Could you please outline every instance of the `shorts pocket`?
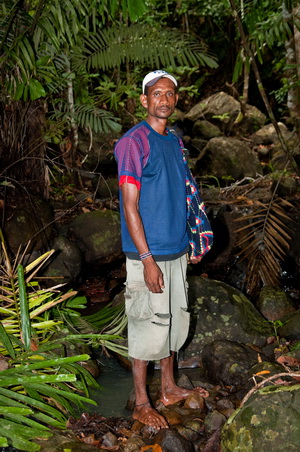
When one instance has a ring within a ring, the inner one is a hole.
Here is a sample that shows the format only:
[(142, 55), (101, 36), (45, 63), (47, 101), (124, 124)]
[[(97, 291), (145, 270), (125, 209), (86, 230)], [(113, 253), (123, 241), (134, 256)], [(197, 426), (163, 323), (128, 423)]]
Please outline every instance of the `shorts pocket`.
[(137, 284), (131, 284), (126, 286), (125, 299), (125, 311), (127, 316), (139, 320), (144, 320), (149, 319), (154, 316), (153, 310), (151, 304), (150, 292), (145, 285)]

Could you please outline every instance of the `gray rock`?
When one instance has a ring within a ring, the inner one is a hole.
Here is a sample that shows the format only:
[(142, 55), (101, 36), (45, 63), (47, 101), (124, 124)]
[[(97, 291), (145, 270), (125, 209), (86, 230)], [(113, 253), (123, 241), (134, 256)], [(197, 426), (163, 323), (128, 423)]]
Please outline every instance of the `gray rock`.
[(251, 367), (257, 363), (257, 352), (245, 345), (239, 344), (235, 342), (223, 340), (218, 340), (204, 347), (202, 358), (203, 365), (206, 370), (209, 380), (216, 383), (222, 383), (226, 385), (234, 386), (238, 388), (245, 385), (249, 381), (248, 372)]
[(94, 190), (95, 188), (97, 192), (97, 196), (101, 199), (105, 199), (115, 197), (119, 196), (118, 195), (119, 188), (118, 183), (118, 179), (116, 178), (112, 178), (112, 177), (105, 179), (101, 176), (97, 181), (93, 180), (93, 184)]
[(278, 287), (269, 286), (265, 286), (261, 289), (257, 303), (257, 308), (260, 312), (267, 320), (272, 321), (278, 320), (287, 314), (296, 311), (296, 307), (295, 307), (293, 302), (285, 291)]
[(209, 139), (223, 135), (219, 128), (215, 125), (206, 120), (197, 120), (194, 124), (192, 132), (195, 137), (201, 136), (205, 138), (205, 139)]
[(231, 177), (235, 180), (239, 180), (245, 177), (251, 177), (256, 178), (258, 173), (262, 173), (262, 169), (257, 155), (247, 144), (235, 138), (221, 137), (217, 137), (210, 140), (197, 161), (194, 168), (194, 173), (197, 175), (201, 175), (212, 174), (219, 179)]
[(188, 146), (188, 148), (190, 153), (190, 157), (195, 158), (193, 157), (198, 158), (200, 153), (204, 150), (208, 142), (206, 140), (199, 138), (195, 138), (194, 140), (193, 138)]
[(145, 445), (145, 442), (140, 437), (136, 436), (133, 436), (127, 440), (124, 446), (123, 451), (124, 452), (140, 452), (142, 447), (146, 446)]
[(266, 122), (266, 117), (257, 107), (247, 104), (246, 107), (245, 115), (240, 121), (236, 121), (233, 125), (233, 131), (242, 134), (247, 134), (251, 133), (258, 128), (259, 128)]
[(226, 418), (223, 414), (219, 412), (214, 410), (207, 415), (204, 422), (205, 430), (208, 435), (210, 435), (221, 428), (225, 423), (227, 419)]
[(289, 314), (288, 314), (281, 319), (282, 324), (283, 325), (278, 328), (278, 332), (279, 336), (284, 338), (288, 340), (299, 340), (300, 338), (300, 312), (299, 310), (293, 313)]
[(185, 118), (191, 121), (195, 121), (200, 118), (203, 119), (204, 117), (209, 120), (215, 116), (219, 116), (219, 120), (225, 124), (227, 124), (231, 121), (235, 119), (238, 115), (240, 111), (240, 103), (235, 99), (231, 96), (224, 92), (218, 92), (201, 101), (194, 106), (185, 116)]
[(224, 92), (218, 92), (201, 101), (197, 104), (185, 115), (185, 119), (194, 122), (199, 119), (205, 119), (215, 124), (220, 128), (222, 132), (230, 132), (233, 130), (241, 130), (242, 133), (247, 133), (254, 127), (259, 127), (263, 125), (266, 119), (265, 115), (255, 107), (250, 105), (246, 105), (246, 109), (245, 118), (241, 114), (241, 105), (235, 98)]
[(38, 198), (32, 199), (22, 207), (16, 208), (4, 225), (4, 230), (7, 242), (13, 251), (17, 252), (20, 246), (28, 245), (26, 244), (31, 241), (30, 245), (27, 251), (30, 252), (43, 249), (48, 246), (53, 231), (54, 213), (52, 208), (49, 203), (41, 199)]
[(250, 397), (250, 399), (230, 417), (222, 429), (221, 440), (221, 444), (222, 452), (254, 452), (272, 450), (272, 452), (284, 452), (282, 451), (297, 452), (300, 450), (300, 431), (299, 427), (300, 411), (300, 389), (298, 384), (293, 386), (268, 386), (258, 391)]
[(247, 298), (238, 290), (222, 282), (196, 276), (188, 277), (189, 289), (189, 302), (192, 313), (191, 320), (190, 334), (185, 348), (180, 354), (180, 359), (183, 365), (193, 360), (195, 366), (197, 360), (200, 365), (202, 352), (205, 345), (217, 340), (228, 340), (246, 344), (254, 344), (260, 347), (266, 343), (266, 338), (272, 334), (272, 330), (269, 324), (261, 315)]
[(274, 180), (272, 184), (271, 190), (273, 193), (276, 189), (276, 195), (279, 196), (284, 197), (289, 196), (297, 192), (298, 186), (297, 181), (295, 177), (283, 177), (278, 180)]
[(109, 210), (101, 211), (100, 210), (83, 214), (78, 217), (71, 223), (70, 228), (71, 231), (74, 235), (80, 248), (84, 252), (85, 261), (89, 263), (94, 262), (100, 259), (106, 262), (109, 262), (114, 259), (117, 255), (121, 253), (120, 220), (118, 212)]
[[(251, 378), (255, 378), (257, 383), (261, 382), (262, 379), (275, 375), (279, 373), (286, 372), (285, 368), (283, 366), (276, 362), (263, 361), (256, 364), (249, 369), (248, 373), (248, 377)], [(255, 374), (266, 371), (269, 373), (261, 374), (260, 376)]]
[(70, 283), (75, 281), (80, 274), (82, 269), (82, 254), (80, 250), (76, 244), (65, 237), (61, 236), (57, 236), (54, 240), (52, 244), (53, 249), (57, 250), (57, 253), (55, 253), (53, 258), (42, 274), (46, 277), (51, 277), (51, 286), (62, 283)]
[(173, 430), (169, 429), (162, 429), (153, 437), (153, 443), (159, 444), (162, 448), (164, 452), (194, 452), (194, 448), (192, 443), (186, 439), (177, 432)]
[[(275, 128), (272, 123), (271, 123), (264, 126), (258, 130), (253, 134), (250, 137), (254, 144), (258, 145), (260, 144), (265, 145), (278, 143), (279, 139), (276, 131)], [(279, 122), (278, 125), (285, 139), (287, 139), (291, 138), (292, 134), (283, 123)]]

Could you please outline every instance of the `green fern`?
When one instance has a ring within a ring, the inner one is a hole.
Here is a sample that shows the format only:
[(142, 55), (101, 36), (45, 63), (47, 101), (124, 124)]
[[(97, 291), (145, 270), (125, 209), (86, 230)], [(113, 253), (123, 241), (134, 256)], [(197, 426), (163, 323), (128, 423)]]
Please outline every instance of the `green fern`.
[(215, 57), (208, 52), (207, 48), (204, 44), (188, 35), (186, 35), (174, 30), (163, 30), (154, 28), (146, 24), (136, 24), (129, 26), (123, 25), (109, 29), (101, 30), (96, 34), (88, 36), (85, 40), (85, 44), (82, 53), (75, 58), (75, 67), (79, 67), (83, 64), (89, 71), (92, 68), (100, 68), (104, 70), (120, 65), (128, 61), (149, 65), (153, 67), (160, 67), (182, 65), (206, 65), (212, 68), (217, 68), (217, 63)]

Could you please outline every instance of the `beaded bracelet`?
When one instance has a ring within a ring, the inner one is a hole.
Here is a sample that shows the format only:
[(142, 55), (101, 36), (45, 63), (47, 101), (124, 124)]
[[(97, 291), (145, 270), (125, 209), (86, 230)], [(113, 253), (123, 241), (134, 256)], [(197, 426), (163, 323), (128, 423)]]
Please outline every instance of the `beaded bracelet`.
[(152, 256), (152, 255), (151, 251), (150, 251), (143, 253), (139, 255), (141, 261), (142, 260), (143, 260), (151, 256)]

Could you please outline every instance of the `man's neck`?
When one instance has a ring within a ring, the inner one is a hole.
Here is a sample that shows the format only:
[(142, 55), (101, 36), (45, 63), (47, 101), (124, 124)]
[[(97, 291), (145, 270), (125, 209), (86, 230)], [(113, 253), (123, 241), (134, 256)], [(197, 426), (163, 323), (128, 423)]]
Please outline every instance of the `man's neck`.
[(166, 131), (167, 119), (157, 118), (156, 118), (152, 116), (148, 116), (146, 120), (149, 125), (158, 133), (162, 135), (166, 135)]

